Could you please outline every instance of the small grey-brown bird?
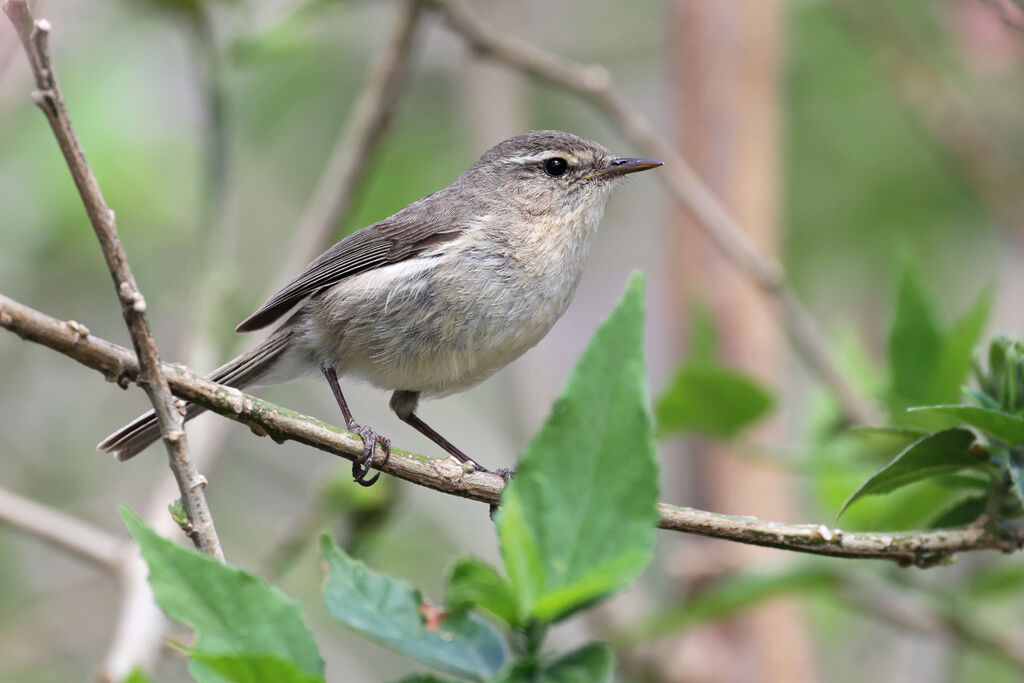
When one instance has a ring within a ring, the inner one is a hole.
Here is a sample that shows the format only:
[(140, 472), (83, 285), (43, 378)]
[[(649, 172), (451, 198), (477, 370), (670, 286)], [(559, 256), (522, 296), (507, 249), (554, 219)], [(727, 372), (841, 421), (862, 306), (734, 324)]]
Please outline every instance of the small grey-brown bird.
[[(539, 342), (566, 310), (580, 280), (589, 248), (612, 189), (624, 175), (661, 166), (655, 159), (617, 157), (595, 142), (561, 131), (535, 131), (505, 140), (492, 148), (449, 186), (409, 205), (392, 216), (349, 235), (327, 250), (236, 328), (239, 333), (265, 328), (299, 306), (264, 342), (209, 374), (209, 380), (237, 388), (278, 384), (322, 372), (333, 391), (349, 430), (362, 436), (365, 451), (353, 464), (353, 479), (368, 487), (381, 475), (367, 479), (376, 442), (390, 455), (390, 440), (355, 421), (339, 386), (338, 376), (353, 376), (394, 392), (389, 403), (395, 413), (458, 460), (488, 471), (415, 416), (419, 398), (445, 396), (474, 386)], [(105, 439), (98, 448), (126, 461), (161, 437), (155, 416), (151, 411)], [(202, 406), (187, 405), (186, 420), (204, 412)]]

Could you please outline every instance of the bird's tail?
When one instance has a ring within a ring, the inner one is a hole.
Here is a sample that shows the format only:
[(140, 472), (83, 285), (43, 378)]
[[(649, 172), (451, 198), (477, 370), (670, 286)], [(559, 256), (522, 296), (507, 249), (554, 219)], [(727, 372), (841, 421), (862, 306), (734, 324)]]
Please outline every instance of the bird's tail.
[[(284, 325), (262, 343), (212, 372), (207, 378), (212, 381), (239, 389), (255, 384), (268, 373), (286, 349), (295, 329), (291, 325)], [(155, 413), (151, 410), (109, 436), (97, 446), (98, 450), (112, 453), (120, 461), (128, 460), (159, 439), (161, 435)], [(190, 403), (185, 408), (185, 420), (189, 420), (205, 411), (203, 407)]]

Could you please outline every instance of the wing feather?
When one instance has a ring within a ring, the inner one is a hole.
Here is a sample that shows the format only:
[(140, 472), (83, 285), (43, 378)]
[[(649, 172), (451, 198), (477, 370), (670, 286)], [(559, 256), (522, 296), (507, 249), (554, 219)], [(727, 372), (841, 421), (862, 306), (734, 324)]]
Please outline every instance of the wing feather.
[(437, 245), (455, 238), (462, 232), (450, 215), (437, 215), (422, 210), (410, 211), (420, 204), (421, 200), (387, 219), (364, 228), (344, 238), (314, 260), (295, 278), (272, 296), (256, 311), (236, 327), (236, 332), (250, 332), (266, 327), (281, 317), (302, 300), (350, 276), (411, 258)]

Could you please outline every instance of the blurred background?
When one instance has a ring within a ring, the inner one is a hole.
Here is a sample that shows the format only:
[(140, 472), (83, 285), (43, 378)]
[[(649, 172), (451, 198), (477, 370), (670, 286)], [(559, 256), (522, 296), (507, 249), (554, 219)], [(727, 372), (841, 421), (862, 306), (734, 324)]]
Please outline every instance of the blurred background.
[[(500, 30), (573, 60), (606, 66), (618, 91), (679, 149), (764, 250), (781, 258), (799, 299), (813, 312), (849, 382), (881, 405), (890, 387), (886, 341), (900, 278), (918, 283), (939, 328), (954, 324), (991, 285), (993, 301), (986, 333), (1022, 334), (1024, 210), (1024, 14), (1009, 0), (632, 0), (479, 0), (472, 9)], [(163, 357), (209, 371), (240, 348), (233, 327), (329, 243), (449, 183), (489, 146), (525, 130), (556, 127), (595, 139), (621, 155), (641, 153), (589, 102), (477, 55), (433, 10), (419, 20), (393, 119), (374, 146), (347, 207), (328, 217), (325, 235), (297, 230), (361, 92), (406, 10), (397, 0), (121, 0), (109, 3), (37, 1), (34, 12), (50, 20), (55, 63), (74, 124), (117, 221)], [(660, 441), (662, 501), (778, 521), (832, 523), (844, 498), (887, 458), (836, 433), (836, 403), (790, 348), (774, 308), (713, 247), (667, 193), (656, 172), (631, 179), (611, 200), (575, 302), (550, 335), (528, 354), (473, 391), (422, 406), (424, 419), (488, 466), (510, 466), (542, 421), (577, 357), (636, 269), (647, 273), (647, 360), (652, 395), (659, 396), (697, 344), (713, 340), (720, 357), (767, 387), (775, 409), (730, 441), (684, 434)], [(657, 559), (639, 583), (604, 607), (558, 627), (551, 643), (564, 648), (596, 636), (616, 643), (621, 681), (1013, 681), (1024, 672), (1024, 570), (1018, 557), (976, 552), (928, 572), (863, 561), (826, 560), (661, 532)], [(378, 571), (406, 578), (440, 601), (445, 568), (468, 551), (497, 563), (497, 547), (485, 506), (388, 479), (365, 491), (349, 483), (348, 468), (320, 451), (255, 438), (240, 425), (210, 417), (189, 428), (227, 559), (262, 574), (304, 603), (333, 681), (392, 681), (419, 667), (346, 631), (327, 617), (319, 600), (320, 572), (312, 538), (323, 528)], [(125, 504), (165, 530), (174, 491), (159, 447), (124, 465), (94, 451), (95, 443), (148, 406), (141, 390), (123, 391), (67, 358), (0, 333), (0, 486), (76, 516), (126, 540), (116, 508)], [(27, 97), (34, 86), (11, 24), (0, 20), (0, 292), (59, 318), (78, 320), (103, 339), (129, 343), (102, 258), (49, 127)], [(65, 681), (124, 675), (127, 665), (146, 661), (161, 681), (189, 680), (181, 658), (162, 648), (164, 624), (138, 598), (139, 577), (128, 571), (119, 578), (0, 524), (0, 681)], [(949, 500), (937, 486), (920, 486), (858, 504), (841, 520), (843, 528), (888, 530), (924, 527)], [(345, 389), (356, 416), (407, 449), (438, 456), (439, 450), (389, 413), (386, 393), (356, 385)], [(325, 382), (308, 381), (259, 392), (272, 401), (336, 423), (341, 421)], [(669, 604), (674, 614), (653, 637), (634, 634)], [(946, 618), (952, 608), (970, 621), (968, 628)]]

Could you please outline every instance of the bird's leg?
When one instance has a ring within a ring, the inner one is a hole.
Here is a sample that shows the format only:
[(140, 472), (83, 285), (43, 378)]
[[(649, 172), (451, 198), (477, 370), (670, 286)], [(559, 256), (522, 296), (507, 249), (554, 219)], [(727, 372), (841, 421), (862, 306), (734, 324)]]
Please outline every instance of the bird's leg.
[(381, 467), (387, 464), (391, 454), (391, 444), (390, 439), (378, 434), (371, 429), (360, 425), (355, 421), (341, 390), (335, 369), (330, 367), (323, 367), (322, 371), (330, 386), (345, 420), (346, 427), (349, 431), (359, 434), (364, 443), (364, 450), (362, 455), (353, 461), (353, 477), (355, 482), (363, 486), (372, 486), (380, 477), (379, 471), (372, 479), (366, 480), (372, 460), (376, 443), (380, 443), (386, 455)]
[(414, 414), (415, 407), (418, 401), (419, 393), (410, 391), (396, 391), (391, 398), (390, 406), (399, 418), (430, 439), (461, 463), (471, 463), (477, 471), (490, 472), (489, 470), (464, 453)]

